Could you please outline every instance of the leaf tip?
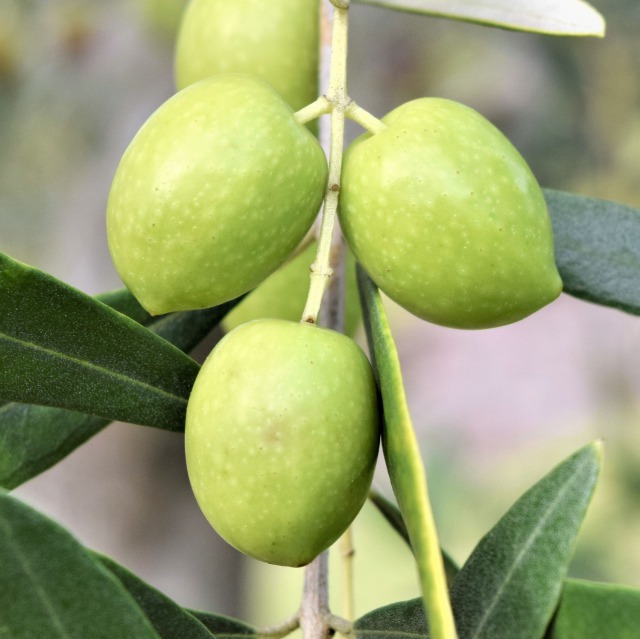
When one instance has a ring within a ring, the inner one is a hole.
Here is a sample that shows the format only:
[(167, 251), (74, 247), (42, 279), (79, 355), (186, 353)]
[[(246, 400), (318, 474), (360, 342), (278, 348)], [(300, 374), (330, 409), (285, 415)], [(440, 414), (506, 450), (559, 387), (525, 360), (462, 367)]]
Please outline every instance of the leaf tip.
[(595, 456), (599, 464), (601, 463), (603, 458), (604, 452), (604, 439), (597, 439), (589, 445), (593, 450)]

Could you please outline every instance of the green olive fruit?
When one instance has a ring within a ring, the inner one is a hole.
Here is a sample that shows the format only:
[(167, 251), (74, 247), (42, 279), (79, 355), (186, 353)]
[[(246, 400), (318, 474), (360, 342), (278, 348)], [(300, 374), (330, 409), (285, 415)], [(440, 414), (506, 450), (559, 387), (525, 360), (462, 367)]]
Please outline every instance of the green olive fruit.
[[(297, 256), (285, 264), (263, 282), (234, 308), (224, 319), (223, 326), (227, 332), (250, 320), (264, 318), (276, 318), (297, 321), (301, 320), (310, 284), (310, 266), (314, 261), (318, 243), (314, 241)], [(353, 336), (357, 330), (361, 320), (361, 311), (359, 302), (355, 268), (355, 260), (351, 252), (347, 251), (345, 268), (346, 274), (345, 334)]]
[(268, 82), (296, 110), (314, 101), (318, 94), (319, 18), (319, 0), (190, 0), (178, 33), (175, 60), (175, 75), (178, 88), (183, 88), (194, 82), (218, 73), (239, 72), (254, 74)]
[(385, 130), (359, 137), (345, 153), (340, 200), (340, 219), (346, 240), (356, 257), (384, 293), (418, 317), (445, 326), (472, 329), (494, 327), (520, 320), (555, 299), (563, 287), (554, 261), (552, 229), (543, 194), (527, 163), (501, 132), (474, 110), (446, 99), (423, 98), (404, 104), (384, 117)]
[(246, 554), (269, 563), (288, 566), (305, 566), (339, 537), (359, 512), (368, 494), (378, 450), (379, 428), (376, 387), (370, 364), (361, 349), (351, 339), (339, 333), (316, 326), (276, 319), (262, 319), (243, 324), (224, 337), (207, 358), (196, 380), (188, 405), (185, 432), (187, 470), (195, 496), (207, 520), (228, 543)]
[(107, 227), (109, 246), (116, 269), (127, 286), (149, 312), (155, 314), (214, 306), (251, 290), (277, 268), (297, 246), (310, 227), (322, 202), (327, 176), (326, 156), (316, 139), (294, 119), (292, 110), (267, 83), (244, 74), (218, 75), (183, 89), (160, 107), (140, 129), (123, 156), (112, 184), (107, 210)]

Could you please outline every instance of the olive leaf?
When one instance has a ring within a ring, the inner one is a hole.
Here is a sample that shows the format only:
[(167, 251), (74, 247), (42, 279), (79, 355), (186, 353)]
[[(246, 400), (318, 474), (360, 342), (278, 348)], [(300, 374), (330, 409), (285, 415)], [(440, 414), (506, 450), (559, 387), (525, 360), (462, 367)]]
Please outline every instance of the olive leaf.
[(595, 583), (581, 580), (568, 580), (564, 585), (560, 604), (545, 639), (636, 639), (640, 630), (640, 589), (612, 584)]
[(237, 637), (247, 637), (256, 636), (259, 634), (256, 629), (242, 622), (232, 618), (207, 612), (190, 610), (188, 611), (214, 634), (217, 639), (231, 639)]
[[(52, 466), (109, 424), (111, 420), (64, 409), (9, 402), (0, 402), (0, 486), (12, 489)], [(146, 313), (126, 288), (96, 296), (98, 300), (139, 322), (144, 324), (152, 331), (184, 351), (190, 351), (216, 326), (237, 301), (231, 302), (212, 309), (170, 314), (165, 316), (153, 317)]]
[[(640, 622), (640, 589), (625, 586), (569, 579), (564, 583), (559, 607), (545, 635), (545, 639), (637, 639)], [(429, 631), (421, 599), (393, 603), (370, 612), (353, 623), (356, 639), (429, 639)]]
[(370, 612), (356, 621), (353, 628), (357, 639), (430, 639), (429, 628), (424, 611), (424, 606), (420, 598), (388, 605)]
[[(391, 526), (402, 538), (411, 547), (409, 535), (405, 524), (402, 515), (396, 505), (391, 502), (378, 492), (371, 489), (369, 496), (370, 500)], [(448, 586), (452, 584), (455, 577), (459, 571), (459, 568), (451, 557), (443, 550), (441, 550), (442, 556)]]
[(391, 481), (408, 533), (417, 563), (425, 608), (428, 614), (434, 639), (448, 639), (456, 636), (447, 587), (445, 571), (428, 495), (426, 478), (407, 405), (397, 353), (389, 327), (379, 291), (362, 268), (358, 266), (358, 280), (369, 347), (382, 397), (384, 420), (382, 438), (384, 454)]
[(194, 361), (178, 349), (129, 318), (45, 273), (20, 263), (4, 255), (0, 256), (0, 398), (9, 401), (59, 407), (91, 414), (105, 418), (161, 427), (171, 430), (180, 430), (184, 418), (189, 391), (200, 367)]
[(159, 636), (163, 639), (211, 639), (215, 636), (196, 617), (160, 592), (108, 557), (94, 553), (94, 557), (100, 561), (121, 583), (132, 596), (152, 624)]
[(2, 571), (0, 582), (0, 636), (15, 639), (31, 639), (38, 637), (55, 639), (161, 639), (134, 600), (118, 580), (65, 530), (55, 523), (6, 493), (0, 490), (0, 564)]
[(539, 639), (543, 634), (557, 605), (577, 536), (594, 490), (600, 466), (601, 446), (597, 442), (581, 449), (554, 469), (525, 493), (480, 542), (456, 577), (451, 592), (459, 639)]
[(556, 262), (564, 285), (564, 291), (576, 297), (599, 304), (613, 307), (640, 316), (640, 210), (609, 201), (545, 189), (545, 196), (553, 224)]
[(441, 0), (354, 0), (357, 2), (405, 12), (412, 12), (515, 30), (567, 36), (604, 36), (605, 28), (604, 20), (598, 11), (582, 0), (564, 0), (560, 2), (553, 0), (449, 0), (445, 2)]

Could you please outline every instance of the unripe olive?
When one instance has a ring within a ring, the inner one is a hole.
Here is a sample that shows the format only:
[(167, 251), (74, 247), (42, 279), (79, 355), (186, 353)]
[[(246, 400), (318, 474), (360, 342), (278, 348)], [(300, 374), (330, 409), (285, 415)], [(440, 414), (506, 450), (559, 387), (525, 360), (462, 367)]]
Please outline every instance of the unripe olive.
[[(223, 326), (227, 332), (248, 321), (263, 318), (275, 318), (296, 321), (301, 319), (310, 284), (310, 266), (314, 261), (318, 243), (314, 241), (306, 249), (271, 275), (235, 307), (224, 319)], [(345, 269), (346, 286), (345, 317), (344, 333), (353, 337), (361, 321), (361, 311), (359, 302), (355, 268), (355, 261), (351, 252), (347, 250)]]
[(340, 201), (340, 220), (349, 246), (381, 290), (406, 309), (423, 319), (447, 326), (472, 329), (498, 326), (519, 320), (555, 299), (563, 287), (554, 261), (552, 229), (543, 194), (527, 163), (501, 132), (474, 110), (449, 100), (425, 98), (406, 103), (383, 118), (387, 128), (374, 135), (364, 134), (351, 145), (345, 154)]
[(370, 364), (361, 349), (352, 340), (339, 333), (310, 325), (268, 318), (243, 324), (222, 339), (206, 360), (196, 380), (188, 405), (186, 424), (186, 458), (190, 481), (199, 506), (215, 530), (235, 548), (264, 562), (298, 567), (309, 563), (341, 535), (358, 513), (368, 494), (378, 450), (379, 430), (376, 387)]
[(323, 197), (327, 174), (326, 158), (317, 140), (294, 119), (292, 109), (264, 82), (245, 74), (218, 75), (190, 86), (169, 99), (145, 123), (126, 150), (114, 177), (107, 208), (107, 227), (109, 246), (116, 268), (126, 285), (150, 313), (155, 314), (214, 306), (251, 290), (282, 263), (310, 229)]
[(296, 110), (314, 101), (318, 93), (319, 20), (319, 0), (191, 0), (184, 15), (179, 31), (176, 47), (175, 66), (177, 88), (183, 88), (194, 82), (218, 73), (239, 72), (254, 74), (265, 80)]

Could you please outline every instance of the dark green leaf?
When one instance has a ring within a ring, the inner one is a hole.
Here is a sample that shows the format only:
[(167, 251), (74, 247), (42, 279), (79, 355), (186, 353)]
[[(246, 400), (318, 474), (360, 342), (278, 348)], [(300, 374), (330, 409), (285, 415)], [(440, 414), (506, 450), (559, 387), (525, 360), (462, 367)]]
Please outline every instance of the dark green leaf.
[[(373, 489), (369, 494), (369, 498), (392, 527), (404, 540), (410, 547), (411, 544), (406, 526), (401, 514), (397, 506), (388, 500), (382, 495)], [(455, 577), (459, 571), (458, 567), (451, 557), (443, 550), (441, 550), (447, 582), (450, 587)]]
[(553, 224), (556, 260), (564, 285), (564, 291), (579, 298), (640, 315), (640, 210), (607, 201), (550, 190), (546, 190), (545, 194)]
[[(640, 626), (640, 589), (610, 584), (602, 584), (568, 579), (564, 584), (559, 608), (546, 635), (546, 639), (638, 639)], [(428, 628), (421, 599), (416, 599), (397, 603), (372, 611), (355, 622), (354, 627), (357, 639), (428, 639)]]
[[(62, 409), (22, 404), (0, 402), (0, 486), (12, 489), (47, 469), (74, 450), (109, 424), (111, 420)], [(233, 302), (211, 309), (152, 317), (147, 314), (128, 291), (122, 289), (101, 295), (97, 299), (145, 324), (154, 332), (184, 351), (189, 351), (197, 345), (237, 302)]]
[(4, 255), (0, 256), (0, 397), (5, 400), (66, 408), (106, 418), (178, 430), (182, 427), (189, 392), (198, 371), (198, 365), (178, 349), (120, 313), (42, 272), (19, 263)]
[(585, 581), (569, 580), (564, 585), (560, 605), (547, 635), (547, 639), (637, 639), (640, 635), (640, 590), (619, 585), (595, 583)]
[(105, 419), (65, 410), (24, 404), (8, 403), (0, 407), (0, 486), (11, 490), (52, 466), (90, 438), (102, 430), (110, 421)]
[(191, 614), (163, 594), (140, 579), (132, 573), (109, 558), (97, 554), (93, 555), (117, 578), (133, 597), (162, 639), (212, 639), (213, 635), (206, 627)]
[(388, 500), (381, 494), (373, 490), (369, 493), (369, 498), (383, 516), (392, 527), (404, 540), (410, 546), (411, 544), (408, 532), (404, 521), (402, 515), (397, 506)]
[(455, 629), (448, 593), (445, 571), (428, 495), (426, 478), (406, 401), (398, 357), (379, 292), (365, 272), (358, 266), (358, 280), (369, 347), (382, 397), (384, 421), (382, 433), (383, 450), (393, 490), (405, 523), (418, 568), (424, 604), (429, 617), (433, 639), (444, 639), (455, 638)]
[(542, 637), (560, 597), (560, 593), (578, 533), (596, 484), (600, 462), (600, 444), (593, 444), (583, 448), (557, 467), (525, 493), (481, 541), (456, 577), (451, 594), (460, 639), (538, 639)]
[(564, 0), (560, 2), (553, 0), (449, 0), (445, 1), (441, 0), (354, 0), (361, 3), (373, 5), (401, 11), (413, 12), (515, 30), (567, 36), (604, 36), (605, 22), (601, 15), (591, 6), (581, 0)]
[(238, 637), (256, 636), (258, 633), (256, 629), (242, 622), (229, 617), (214, 614), (206, 612), (189, 610), (189, 612), (195, 617), (214, 634), (217, 639), (230, 639)]
[(160, 317), (156, 316), (152, 316), (142, 307), (134, 296), (125, 288), (118, 289), (97, 295), (95, 299), (134, 320), (138, 323), (144, 326), (148, 326)]
[(374, 610), (356, 621), (354, 625), (355, 634), (358, 639), (430, 639), (429, 630), (424, 611), (423, 604), (421, 598), (408, 601), (396, 603)]
[(67, 532), (55, 523), (0, 490), (0, 636), (12, 639), (159, 639), (152, 626), (124, 587)]

